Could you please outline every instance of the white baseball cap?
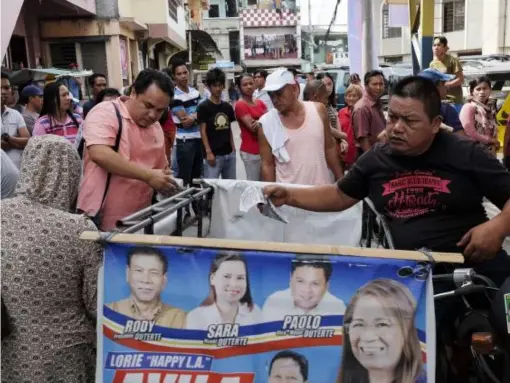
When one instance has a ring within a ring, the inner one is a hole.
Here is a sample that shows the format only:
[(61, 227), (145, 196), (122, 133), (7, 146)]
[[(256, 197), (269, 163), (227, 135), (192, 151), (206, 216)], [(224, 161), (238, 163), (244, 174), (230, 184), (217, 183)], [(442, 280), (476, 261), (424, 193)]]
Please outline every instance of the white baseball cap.
[(265, 86), (262, 91), (268, 92), (272, 92), (277, 91), (287, 85), (292, 84), (296, 84), (293, 74), (285, 68), (278, 68), (267, 77), (266, 80)]

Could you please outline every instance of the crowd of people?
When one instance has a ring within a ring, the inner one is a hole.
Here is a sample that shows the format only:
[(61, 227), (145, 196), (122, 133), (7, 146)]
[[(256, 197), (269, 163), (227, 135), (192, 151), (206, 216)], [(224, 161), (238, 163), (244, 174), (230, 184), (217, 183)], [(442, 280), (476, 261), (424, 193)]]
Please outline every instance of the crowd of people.
[[(96, 73), (88, 79), (94, 97), (81, 108), (63, 82), (54, 81), (43, 88), (31, 84), (23, 89), (21, 112), (7, 106), (11, 88), (8, 76), (1, 74), (2, 130), (1, 142), (2, 168), (2, 313), (10, 327), (10, 334), (2, 339), (2, 380), (36, 382), (85, 381), (93, 369), (97, 272), (101, 262), (101, 248), (78, 241), (83, 230), (114, 231), (119, 220), (150, 205), (157, 193), (168, 196), (180, 188), (178, 177), (186, 188), (198, 177), (236, 179), (236, 150), (240, 151), (248, 180), (285, 184), (304, 184), (313, 188), (291, 188), (279, 185), (265, 187), (264, 192), (278, 206), (285, 204), (316, 211), (343, 211), (368, 196), (389, 222), (397, 248), (463, 252), (469, 265), (473, 265), (498, 282), (510, 274), (508, 255), (501, 250), (502, 240), (510, 234), (510, 175), (494, 155), (499, 148), (495, 104), (490, 97), (491, 83), (485, 76), (470, 82), (470, 95), (465, 104), (456, 98), (453, 106), (444, 99), (463, 82), (460, 64), (446, 53), (447, 42), (441, 37), (434, 41), (435, 59), (428, 70), (400, 81), (392, 91), (387, 117), (380, 101), (385, 89), (384, 73), (376, 70), (364, 74), (362, 83), (354, 73), (345, 94), (346, 107), (337, 112), (334, 78), (327, 73), (309, 76), (306, 85), (297, 80), (295, 69), (280, 68), (268, 74), (264, 69), (235, 78), (240, 97), (234, 104), (224, 100), (226, 74), (220, 69), (212, 69), (206, 74), (207, 99), (191, 86), (186, 62), (176, 61), (163, 70), (144, 69), (124, 92), (108, 87), (107, 77)], [(489, 222), (481, 204), (486, 197), (503, 211)], [(236, 149), (232, 125), (237, 120), (241, 133), (241, 146)], [(508, 167), (510, 143), (506, 134), (504, 152)]]

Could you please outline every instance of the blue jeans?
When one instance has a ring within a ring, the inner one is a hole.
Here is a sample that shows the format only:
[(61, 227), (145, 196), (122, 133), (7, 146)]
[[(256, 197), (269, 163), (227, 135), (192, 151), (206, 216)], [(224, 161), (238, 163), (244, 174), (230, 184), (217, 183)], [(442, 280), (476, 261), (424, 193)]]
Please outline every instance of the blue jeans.
[(171, 169), (173, 173), (173, 176), (177, 178), (179, 177), (179, 171), (177, 157), (177, 148), (175, 144), (173, 148), (172, 147), (171, 158)]
[(215, 157), (216, 161), (215, 166), (210, 166), (207, 160), (204, 160), (204, 178), (214, 179), (219, 178), (226, 179), (236, 179), (236, 153), (235, 151), (227, 155), (219, 155)]

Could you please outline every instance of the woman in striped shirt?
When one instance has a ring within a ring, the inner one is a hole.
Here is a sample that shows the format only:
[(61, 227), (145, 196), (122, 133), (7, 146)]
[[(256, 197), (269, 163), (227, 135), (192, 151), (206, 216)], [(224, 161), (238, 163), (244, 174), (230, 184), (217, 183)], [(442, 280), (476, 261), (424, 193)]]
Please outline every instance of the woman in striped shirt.
[(43, 99), (43, 104), (40, 116), (34, 125), (32, 136), (40, 136), (50, 134), (61, 136), (67, 139), (70, 143), (74, 144), (79, 128), (83, 121), (80, 115), (72, 112), (72, 96), (66, 86), (58, 82), (45, 85)]

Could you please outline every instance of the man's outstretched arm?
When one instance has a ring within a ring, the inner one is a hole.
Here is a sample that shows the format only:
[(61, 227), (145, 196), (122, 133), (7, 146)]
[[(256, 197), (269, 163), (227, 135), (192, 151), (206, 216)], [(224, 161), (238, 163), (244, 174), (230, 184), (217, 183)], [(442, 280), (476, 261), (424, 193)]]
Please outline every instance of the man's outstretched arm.
[(311, 211), (322, 212), (334, 212), (346, 210), (356, 204), (359, 200), (350, 197), (340, 190), (337, 185), (329, 185), (297, 188), (293, 187), (286, 187), (278, 185), (271, 185), (264, 188), (264, 192), (265, 196), (271, 199), (275, 206), (287, 205)]

